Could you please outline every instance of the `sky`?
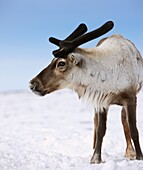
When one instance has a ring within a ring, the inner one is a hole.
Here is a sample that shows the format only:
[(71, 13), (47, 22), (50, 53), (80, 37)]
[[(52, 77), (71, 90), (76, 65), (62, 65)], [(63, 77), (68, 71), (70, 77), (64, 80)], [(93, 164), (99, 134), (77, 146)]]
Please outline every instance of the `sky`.
[[(19, 90), (27, 90), (29, 81), (33, 77), (49, 64), (53, 57), (52, 53), (57, 47), (49, 43), (48, 39), (52, 36), (60, 39), (64, 39), (69, 34), (81, 23), (85, 23), (88, 27), (88, 31), (95, 29), (111, 19), (116, 26), (105, 36), (109, 36), (113, 34), (120, 34), (132, 40), (143, 56), (143, 0), (70, 0), (8, 0), (0, 0), (0, 80), (0, 91)], [(96, 39), (82, 46), (88, 48), (95, 46), (100, 39)]]

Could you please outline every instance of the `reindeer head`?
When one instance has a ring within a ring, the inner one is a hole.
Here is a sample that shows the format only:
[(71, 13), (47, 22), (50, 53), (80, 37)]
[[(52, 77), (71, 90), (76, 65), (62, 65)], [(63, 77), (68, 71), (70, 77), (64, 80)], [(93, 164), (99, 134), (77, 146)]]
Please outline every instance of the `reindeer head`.
[[(49, 66), (42, 71), (34, 78), (30, 81), (30, 89), (35, 93), (39, 95), (43, 96), (56, 90), (65, 88), (70, 86), (72, 82), (73, 70), (78, 74), (82, 68), (82, 65), (83, 61), (81, 55), (78, 53), (76, 53), (76, 48), (82, 44), (83, 44), (100, 36), (106, 33), (112, 29), (113, 27), (113, 22), (109, 21), (99, 28), (93, 31), (86, 34), (84, 34), (87, 30), (87, 28), (85, 24), (80, 24), (78, 28), (64, 40), (60, 40), (52, 37), (48, 39), (50, 42), (60, 47), (59, 48), (58, 50), (53, 51), (53, 54), (55, 57), (49, 65)], [(78, 79), (79, 75), (76, 79)]]

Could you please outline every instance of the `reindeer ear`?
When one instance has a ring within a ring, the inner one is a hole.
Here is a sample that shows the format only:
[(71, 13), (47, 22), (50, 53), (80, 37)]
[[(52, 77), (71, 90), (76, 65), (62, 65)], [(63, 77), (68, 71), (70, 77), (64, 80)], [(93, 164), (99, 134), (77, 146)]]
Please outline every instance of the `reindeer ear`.
[(81, 66), (82, 62), (82, 60), (81, 56), (80, 56), (76, 53), (73, 53), (69, 54), (69, 60), (74, 64), (72, 65), (76, 65)]

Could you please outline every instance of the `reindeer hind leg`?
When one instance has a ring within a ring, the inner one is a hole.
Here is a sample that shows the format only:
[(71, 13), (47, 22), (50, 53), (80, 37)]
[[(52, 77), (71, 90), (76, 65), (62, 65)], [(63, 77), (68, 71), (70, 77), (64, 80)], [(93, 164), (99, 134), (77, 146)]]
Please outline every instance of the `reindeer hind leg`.
[(131, 96), (131, 97), (127, 99), (125, 107), (126, 108), (129, 124), (131, 137), (133, 141), (136, 152), (136, 159), (141, 160), (143, 160), (143, 157), (142, 152), (140, 147), (139, 138), (138, 130), (136, 126), (136, 96)]
[(131, 159), (131, 160), (136, 158), (136, 153), (134, 149), (131, 141), (131, 137), (130, 133), (129, 124), (127, 118), (127, 113), (126, 113), (124, 108), (122, 108), (121, 114), (121, 118), (124, 131), (124, 133), (126, 141), (127, 146), (126, 149), (125, 156), (130, 159)]

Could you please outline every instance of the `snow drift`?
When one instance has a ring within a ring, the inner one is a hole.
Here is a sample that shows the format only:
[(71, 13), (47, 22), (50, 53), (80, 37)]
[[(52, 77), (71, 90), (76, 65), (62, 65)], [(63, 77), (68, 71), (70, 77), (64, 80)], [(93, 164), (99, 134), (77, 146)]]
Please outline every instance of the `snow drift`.
[[(98, 165), (90, 165), (90, 159), (93, 152), (92, 148), (93, 142), (93, 120), (94, 114), (92, 110), (78, 100), (77, 95), (71, 91), (63, 90), (46, 96), (41, 98), (29, 92), (22, 92), (0, 93), (0, 121), (1, 119), (0, 128), (0, 170), (74, 170), (114, 170), (120, 170), (118, 169), (127, 170), (139, 170), (143, 169), (143, 161), (136, 160), (132, 161), (128, 160), (124, 156), (126, 146), (125, 139), (121, 123), (121, 113), (120, 115), (121, 108), (118, 106), (113, 106), (109, 109), (107, 125), (107, 131), (103, 141), (102, 157), (105, 162)], [(143, 150), (143, 91), (138, 94), (137, 119), (137, 124), (139, 132), (141, 146)]]

